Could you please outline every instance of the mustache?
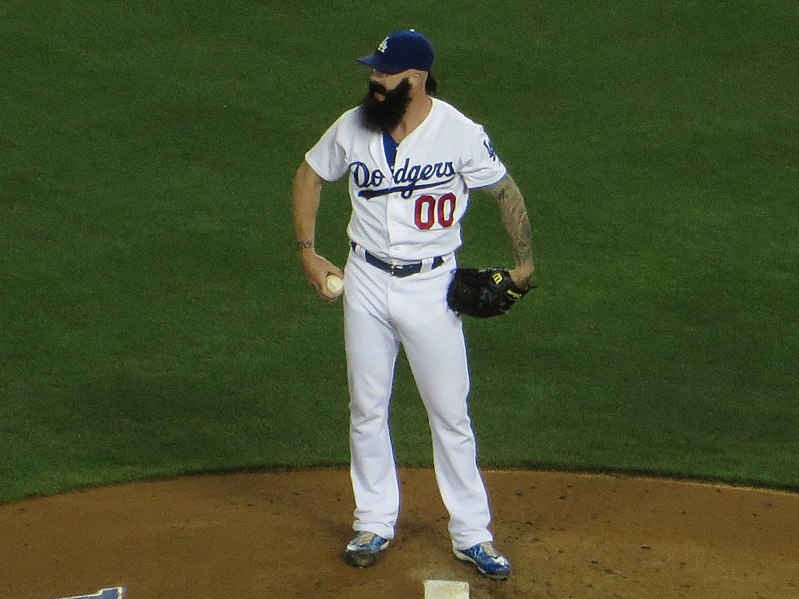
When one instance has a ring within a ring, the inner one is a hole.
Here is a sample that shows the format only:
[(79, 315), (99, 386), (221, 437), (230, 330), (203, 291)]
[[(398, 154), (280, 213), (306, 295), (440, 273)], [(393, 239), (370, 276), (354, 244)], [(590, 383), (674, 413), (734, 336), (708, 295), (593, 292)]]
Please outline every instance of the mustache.
[(388, 90), (383, 85), (376, 82), (370, 81), (368, 87), (368, 91), (373, 94), (375, 93), (379, 93), (384, 96), (388, 95)]
[[(372, 81), (368, 82), (368, 90), (361, 104), (361, 116), (363, 124), (372, 131), (391, 131), (397, 126), (403, 117), (410, 100), (409, 90), (410, 86), (408, 79), (404, 79), (395, 89), (389, 91), (382, 84)], [(380, 94), (383, 99), (378, 99), (375, 94)]]

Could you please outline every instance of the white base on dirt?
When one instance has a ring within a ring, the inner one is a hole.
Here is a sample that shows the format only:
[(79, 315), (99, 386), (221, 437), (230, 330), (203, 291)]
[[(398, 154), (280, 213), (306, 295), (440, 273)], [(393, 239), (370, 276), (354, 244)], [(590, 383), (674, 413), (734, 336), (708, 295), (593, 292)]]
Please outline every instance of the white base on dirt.
[(425, 592), (425, 599), (469, 599), (469, 587), (468, 582), (433, 580), (425, 580), (424, 584)]

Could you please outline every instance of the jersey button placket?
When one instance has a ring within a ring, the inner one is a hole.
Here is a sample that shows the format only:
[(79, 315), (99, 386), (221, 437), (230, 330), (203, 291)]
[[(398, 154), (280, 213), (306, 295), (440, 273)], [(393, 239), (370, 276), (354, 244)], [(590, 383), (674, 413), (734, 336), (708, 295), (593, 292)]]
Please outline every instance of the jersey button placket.
[(386, 205), (386, 215), (389, 245), (387, 249), (388, 256), (390, 260), (397, 259), (403, 259), (403, 256), (397, 254), (397, 250), (395, 245), (400, 235), (402, 225), (403, 213), (403, 203), (407, 200), (403, 200), (400, 193), (394, 192), (388, 195)]

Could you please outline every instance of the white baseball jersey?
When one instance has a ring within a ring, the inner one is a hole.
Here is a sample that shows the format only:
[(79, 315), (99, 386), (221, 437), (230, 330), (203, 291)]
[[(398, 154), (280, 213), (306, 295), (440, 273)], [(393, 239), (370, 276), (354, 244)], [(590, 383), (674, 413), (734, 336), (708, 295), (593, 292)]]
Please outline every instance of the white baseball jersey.
[(484, 129), (447, 103), (433, 97), (431, 111), (422, 123), (397, 145), (385, 134), (369, 130), (361, 125), (357, 107), (344, 113), (305, 156), (305, 160), (318, 175), (328, 181), (337, 180), (349, 172), (349, 187), (353, 210), (347, 231), (350, 239), (380, 258), (392, 261), (416, 261), (453, 252), (461, 245), (460, 221), (467, 208), (470, 189), (492, 186), (505, 176), (506, 168), (498, 158)]

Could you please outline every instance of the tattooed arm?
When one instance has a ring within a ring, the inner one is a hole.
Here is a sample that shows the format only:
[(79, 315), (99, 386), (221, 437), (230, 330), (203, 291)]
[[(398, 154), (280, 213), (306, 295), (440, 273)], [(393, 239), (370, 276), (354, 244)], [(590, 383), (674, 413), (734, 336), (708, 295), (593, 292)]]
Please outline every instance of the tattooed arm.
[(508, 174), (496, 184), (484, 190), (496, 199), (500, 212), (503, 224), (508, 234), (514, 254), (516, 264), (515, 268), (509, 271), (514, 283), (523, 288), (528, 287), (531, 283), (534, 266), (532, 250), (532, 236), (531, 227), (523, 196), (511, 176)]
[(323, 257), (315, 253), (314, 240), (317, 214), (320, 203), (321, 191), (324, 180), (309, 166), (307, 162), (303, 161), (296, 172), (293, 188), (292, 211), (298, 254), (308, 280), (315, 289), (319, 297), (328, 301), (334, 300), (336, 296), (328, 291), (325, 281), (328, 274), (334, 274), (342, 278), (343, 273), (340, 269)]

